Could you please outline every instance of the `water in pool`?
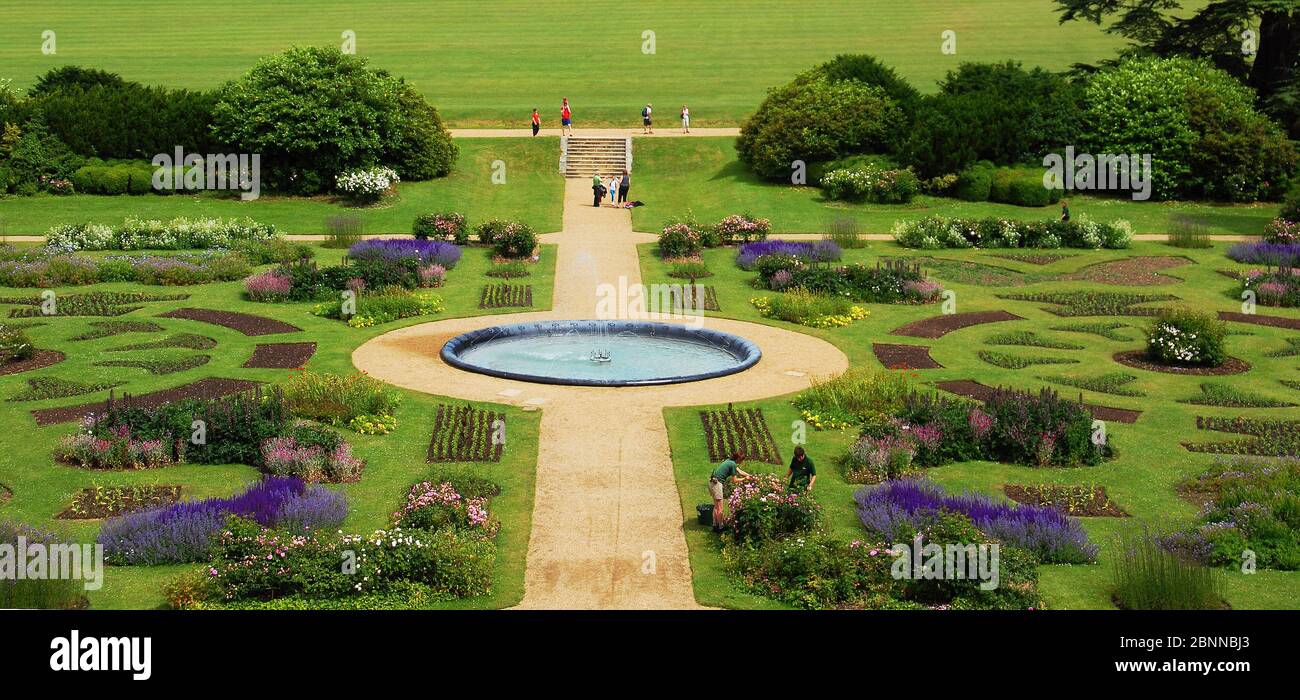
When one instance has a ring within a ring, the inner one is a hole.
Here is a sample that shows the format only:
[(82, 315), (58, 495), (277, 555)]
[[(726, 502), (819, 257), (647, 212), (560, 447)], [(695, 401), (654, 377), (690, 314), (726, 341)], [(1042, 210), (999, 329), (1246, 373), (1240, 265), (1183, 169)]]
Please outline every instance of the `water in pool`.
[(460, 352), (460, 358), (467, 363), (498, 371), (570, 380), (620, 381), (631, 382), (702, 374), (734, 368), (739, 361), (731, 352), (713, 346), (680, 338), (661, 338), (620, 335), (597, 336), (582, 334), (559, 336), (527, 336), (497, 339)]

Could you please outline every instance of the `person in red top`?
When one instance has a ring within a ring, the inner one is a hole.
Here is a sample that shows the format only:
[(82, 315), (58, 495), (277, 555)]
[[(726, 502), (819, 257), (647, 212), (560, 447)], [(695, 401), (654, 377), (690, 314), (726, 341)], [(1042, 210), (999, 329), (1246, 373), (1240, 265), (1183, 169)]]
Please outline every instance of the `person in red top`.
[(534, 108), (532, 112), (531, 118), (532, 132), (533, 136), (537, 136), (539, 132), (541, 118), (538, 109)]
[(563, 97), (561, 113), (562, 121), (562, 133), (571, 136), (573, 131), (572, 127), (571, 110), (568, 99)]

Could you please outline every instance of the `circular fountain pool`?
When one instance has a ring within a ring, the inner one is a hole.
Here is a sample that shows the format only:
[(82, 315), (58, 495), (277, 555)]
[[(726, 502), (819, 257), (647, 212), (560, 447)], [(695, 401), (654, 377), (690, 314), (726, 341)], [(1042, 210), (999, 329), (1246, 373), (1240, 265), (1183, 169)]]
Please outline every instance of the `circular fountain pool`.
[(630, 386), (667, 384), (694, 381), (736, 373), (753, 366), (762, 355), (758, 347), (746, 339), (719, 331), (665, 323), (630, 321), (557, 321), (494, 326), (455, 336), (442, 347), (441, 358), (455, 367), (483, 374), (538, 383), (595, 386)]

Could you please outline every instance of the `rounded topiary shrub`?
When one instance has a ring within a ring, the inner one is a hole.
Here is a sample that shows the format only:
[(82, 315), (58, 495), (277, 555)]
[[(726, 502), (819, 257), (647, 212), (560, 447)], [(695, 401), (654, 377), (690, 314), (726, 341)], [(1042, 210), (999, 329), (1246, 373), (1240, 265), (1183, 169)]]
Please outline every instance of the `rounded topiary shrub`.
[(1152, 190), (1154, 198), (1206, 198), (1227, 201), (1249, 201), (1278, 198), (1285, 191), (1300, 159), (1282, 129), (1255, 109), (1255, 94), (1229, 74), (1205, 62), (1183, 58), (1136, 58), (1093, 76), (1086, 92), (1086, 120), (1092, 126), (1087, 142), (1092, 154), (1151, 154), (1153, 174)]
[(279, 54), (261, 59), (248, 73), (222, 87), (213, 112), (213, 136), (236, 151), (260, 154), (263, 186), (299, 194), (314, 194), (333, 187), (338, 176), (348, 171), (379, 166), (392, 167), (402, 179), (418, 180), (449, 173), (457, 152), (435, 111), (408, 84), (384, 71), (371, 69), (364, 58), (342, 53), (338, 48), (295, 47)]
[(1171, 310), (1162, 314), (1153, 323), (1147, 332), (1147, 357), (1152, 361), (1164, 364), (1215, 367), (1222, 365), (1227, 358), (1225, 347), (1226, 325), (1209, 314), (1186, 310)]
[(815, 69), (797, 77), (793, 82), (773, 90), (750, 118), (743, 125), (736, 146), (740, 160), (763, 178), (789, 181), (797, 160), (808, 164), (822, 162), (857, 153), (882, 153), (891, 151), (905, 121), (904, 110), (882, 88), (853, 79), (833, 80)]
[(964, 201), (976, 202), (987, 201), (991, 193), (994, 168), (988, 163), (977, 163), (959, 173), (953, 191), (956, 197)]

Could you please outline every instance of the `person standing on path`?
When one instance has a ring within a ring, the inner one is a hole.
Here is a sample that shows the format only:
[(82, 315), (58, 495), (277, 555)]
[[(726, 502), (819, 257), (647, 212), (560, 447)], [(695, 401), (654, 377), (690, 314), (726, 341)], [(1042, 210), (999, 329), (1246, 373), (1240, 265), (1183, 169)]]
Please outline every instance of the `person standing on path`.
[(712, 520), (714, 532), (721, 532), (727, 520), (725, 516), (725, 506), (726, 500), (725, 485), (728, 480), (734, 481), (739, 478), (749, 478), (749, 474), (740, 469), (739, 465), (744, 462), (745, 456), (743, 452), (736, 451), (732, 453), (730, 458), (724, 461), (712, 471), (709, 480), (708, 487), (710, 495), (713, 501)]
[(535, 138), (539, 133), (541, 120), (540, 113), (536, 107), (532, 112), (531, 119), (532, 134)]
[(630, 187), (630, 174), (628, 171), (624, 171), (620, 180), (618, 192), (618, 203), (622, 204), (627, 202), (628, 194)]
[(643, 122), (643, 134), (653, 134), (652, 107), (651, 103), (647, 103), (642, 112)]
[(789, 480), (787, 489), (792, 491), (811, 492), (816, 479), (816, 469), (813, 460), (806, 455), (805, 449), (801, 446), (797, 446), (786, 476)]
[(618, 207), (617, 198), (620, 189), (620, 183), (618, 175), (611, 175), (611, 176), (608, 182), (608, 195), (611, 206)]
[(601, 177), (598, 172), (593, 175), (592, 186), (594, 198), (593, 207), (599, 207), (605, 193), (605, 189), (602, 183)]
[(690, 113), (687, 105), (683, 105), (680, 115), (683, 131), (683, 133), (688, 134), (690, 133)]
[(562, 134), (572, 136), (573, 129), (572, 126), (572, 114), (569, 102), (567, 98), (563, 98), (561, 111), (562, 125)]

